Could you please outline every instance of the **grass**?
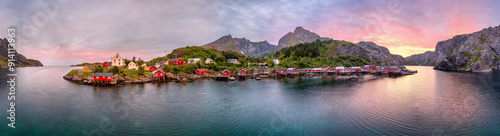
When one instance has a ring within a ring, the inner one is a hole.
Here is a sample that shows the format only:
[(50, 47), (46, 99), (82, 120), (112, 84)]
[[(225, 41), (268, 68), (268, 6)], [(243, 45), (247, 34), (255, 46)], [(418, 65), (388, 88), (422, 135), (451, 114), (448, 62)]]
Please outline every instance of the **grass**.
[[(72, 70), (67, 74), (72, 75), (76, 75), (81, 78), (88, 77), (88, 76), (92, 76), (93, 74), (94, 73), (90, 70), (74, 69)], [(77, 74), (80, 72), (84, 73), (80, 75)]]

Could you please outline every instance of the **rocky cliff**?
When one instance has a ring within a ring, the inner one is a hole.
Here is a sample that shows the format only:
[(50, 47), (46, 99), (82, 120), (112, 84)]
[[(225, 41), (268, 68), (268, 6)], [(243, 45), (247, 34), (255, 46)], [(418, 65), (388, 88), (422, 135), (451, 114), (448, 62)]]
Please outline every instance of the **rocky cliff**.
[[(43, 65), (40, 61), (32, 59), (28, 59), (23, 55), (16, 52), (15, 61), (17, 67), (30, 66), (43, 66)], [(8, 49), (7, 47), (9, 43), (7, 39), (5, 37), (4, 39), (0, 39), (0, 67), (7, 67), (8, 65), (8, 58), (9, 60), (8, 53)]]
[(431, 66), (435, 66), (436, 62), (435, 52), (431, 51), (427, 51), (427, 52), (419, 54), (412, 55), (408, 57), (404, 58), (407, 60), (409, 65), (414, 65)]
[(243, 38), (234, 38), (230, 35), (228, 35), (220, 38), (210, 43), (201, 46), (207, 49), (216, 49), (222, 51), (226, 51), (230, 50), (240, 52), (250, 57), (256, 57), (258, 56), (265, 51), (274, 49), (276, 46), (271, 44), (266, 41), (256, 42), (251, 42), (250, 40)]
[(373, 64), (381, 65), (385, 66), (390, 65), (403, 65), (409, 63), (400, 55), (391, 54), (389, 50), (386, 47), (380, 46), (372, 42), (360, 42), (355, 45), (358, 45), (364, 49), (369, 57), (369, 59), (372, 63)]
[(434, 69), (442, 70), (476, 72), (487, 72), (493, 69), (498, 69), (500, 64), (500, 58), (498, 53), (500, 53), (500, 26), (486, 28), (480, 31), (469, 34), (458, 35), (448, 40), (438, 42), (435, 49), (435, 52), (428, 52), (408, 57), (407, 59), (412, 62), (419, 65), (430, 65), (435, 64)]

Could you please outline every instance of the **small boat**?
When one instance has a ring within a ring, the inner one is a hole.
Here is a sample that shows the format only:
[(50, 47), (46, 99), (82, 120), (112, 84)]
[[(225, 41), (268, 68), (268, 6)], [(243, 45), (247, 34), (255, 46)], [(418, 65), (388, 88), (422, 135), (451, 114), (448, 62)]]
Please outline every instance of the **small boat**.
[(261, 80), (261, 77), (258, 76), (254, 79), (258, 80)]
[(228, 79), (231, 81), (237, 80), (233, 77), (229, 77)]

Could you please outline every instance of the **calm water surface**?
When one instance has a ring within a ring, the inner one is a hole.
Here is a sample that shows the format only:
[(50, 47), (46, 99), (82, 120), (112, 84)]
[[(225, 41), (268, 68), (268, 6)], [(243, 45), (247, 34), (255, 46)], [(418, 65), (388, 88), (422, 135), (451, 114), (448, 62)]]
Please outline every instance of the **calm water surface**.
[(77, 84), (65, 80), (61, 77), (75, 67), (39, 67), (35, 68), (18, 68), (16, 100), (16, 129), (7, 128), (8, 88), (5, 69), (0, 70), (1, 87), (0, 98), (1, 119), (0, 135), (438, 135), (442, 134), (459, 135), (500, 135), (500, 71), (484, 74), (435, 71), (430, 67), (408, 67), (411, 69), (418, 70), (419, 74), (396, 78), (366, 76), (356, 82), (337, 82), (329, 78), (303, 78), (280, 80), (273, 79), (221, 82), (210, 80), (199, 80), (188, 84), (166, 83), (153, 83), (121, 86), (117, 87), (97, 87)]

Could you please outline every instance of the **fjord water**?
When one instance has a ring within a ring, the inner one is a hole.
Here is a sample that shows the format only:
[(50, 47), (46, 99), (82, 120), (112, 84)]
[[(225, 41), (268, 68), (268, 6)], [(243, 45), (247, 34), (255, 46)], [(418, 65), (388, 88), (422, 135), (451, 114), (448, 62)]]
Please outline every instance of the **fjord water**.
[(1, 106), (0, 135), (437, 135), (441, 134), (460, 135), (500, 135), (500, 72), (486, 73), (464, 73), (436, 71), (431, 67), (415, 66), (408, 68), (418, 70), (417, 74), (398, 78), (366, 76), (355, 82), (343, 82), (335, 81), (330, 78), (303, 78), (275, 80), (271, 79), (222, 82), (210, 80), (198, 80), (188, 84), (181, 84), (170, 82), (127, 85), (114, 87), (97, 87), (77, 84), (65, 80), (61, 77), (75, 67), (38, 67), (18, 68), (16, 99), (16, 128), (12, 129), (7, 126), (8, 92), (6, 69), (1, 70), (1, 91), (0, 98)]

